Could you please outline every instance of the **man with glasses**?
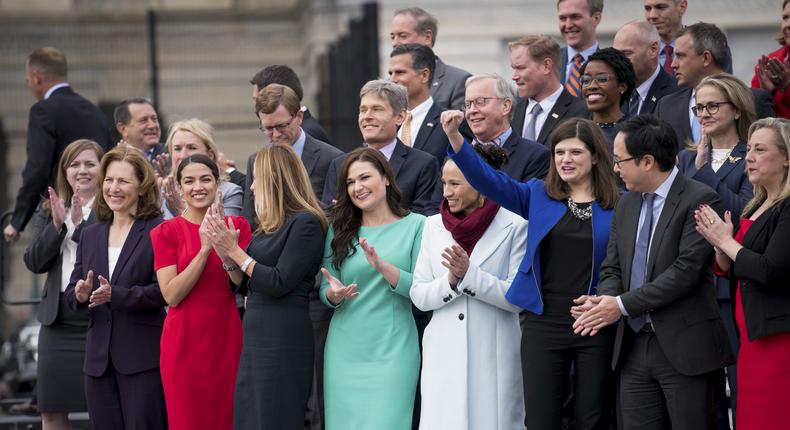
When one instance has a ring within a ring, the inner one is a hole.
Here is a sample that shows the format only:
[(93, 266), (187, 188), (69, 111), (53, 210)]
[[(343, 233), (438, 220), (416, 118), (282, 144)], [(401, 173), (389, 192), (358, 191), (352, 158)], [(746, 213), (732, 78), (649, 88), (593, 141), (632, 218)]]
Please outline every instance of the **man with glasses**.
[(678, 150), (675, 134), (668, 124), (650, 115), (640, 115), (624, 123), (614, 142), (615, 171), (623, 180), (630, 191), (622, 197), (615, 208), (607, 254), (601, 266), (597, 296), (580, 296), (571, 311), (576, 319), (574, 331), (583, 335), (594, 335), (608, 325), (617, 324), (612, 366), (619, 371), (618, 381), (619, 421), (623, 429), (713, 429), (715, 421), (713, 387), (717, 371), (735, 361), (715, 299), (716, 292), (711, 271), (714, 250), (695, 229), (695, 211), (705, 203), (721, 213), (723, 209), (718, 195), (712, 189), (681, 174), (674, 164)]
[[(674, 59), (671, 66), (681, 89), (660, 99), (655, 115), (670, 124), (675, 131), (679, 147), (684, 148), (688, 142), (696, 143), (700, 140), (701, 128), (698, 118), (690, 109), (696, 105), (696, 87), (703, 78), (723, 72), (729, 57), (729, 49), (726, 37), (720, 29), (712, 24), (700, 22), (682, 29), (675, 42)], [(761, 89), (752, 89), (755, 101), (755, 110), (759, 118), (775, 116), (771, 93)]]
[(546, 147), (536, 142), (522, 138), (519, 132), (514, 132), (510, 125), (510, 117), (515, 101), (515, 94), (509, 82), (497, 74), (482, 74), (472, 76), (467, 80), (465, 95), (465, 117), (474, 136), (472, 144), (495, 144), (503, 148), (508, 153), (508, 160), (500, 170), (516, 180), (525, 182), (533, 178), (543, 178), (548, 172), (550, 154)]

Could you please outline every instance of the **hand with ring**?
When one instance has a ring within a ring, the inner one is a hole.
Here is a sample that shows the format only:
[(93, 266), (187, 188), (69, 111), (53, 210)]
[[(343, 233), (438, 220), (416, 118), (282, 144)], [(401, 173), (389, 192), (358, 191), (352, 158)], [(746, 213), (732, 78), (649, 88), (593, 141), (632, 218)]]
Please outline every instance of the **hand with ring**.
[(724, 215), (723, 221), (716, 212), (710, 206), (703, 204), (696, 210), (694, 215), (696, 223), (696, 229), (709, 243), (715, 247), (719, 247), (723, 242), (732, 238), (733, 230), (732, 218), (730, 211), (726, 211)]

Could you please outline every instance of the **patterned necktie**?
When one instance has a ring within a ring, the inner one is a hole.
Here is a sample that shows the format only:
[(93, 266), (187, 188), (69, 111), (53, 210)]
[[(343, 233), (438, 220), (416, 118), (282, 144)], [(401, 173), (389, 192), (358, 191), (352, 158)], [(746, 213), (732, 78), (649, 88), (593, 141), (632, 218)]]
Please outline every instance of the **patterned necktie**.
[[(638, 232), (631, 269), (629, 289), (634, 290), (641, 288), (646, 280), (646, 268), (648, 260), (648, 252), (652, 230), (653, 218), (653, 203), (655, 194), (651, 193), (643, 193), (643, 197), (642, 206), (645, 210), (644, 222)], [(646, 315), (644, 314), (637, 317), (628, 317), (627, 321), (632, 329), (638, 333), (646, 321)]]
[(536, 125), (538, 116), (543, 112), (541, 105), (537, 102), (533, 107), (530, 113), (530, 117), (528, 122), (525, 126), (522, 135), (526, 139), (536, 141), (537, 135), (538, 133)]
[(401, 127), (401, 141), (406, 145), (412, 147), (411, 134), (411, 128), (412, 116), (411, 111), (407, 111), (405, 120)]
[(581, 96), (580, 75), (580, 69), (582, 65), (583, 61), (583, 57), (577, 53), (572, 60), (572, 66), (569, 74), (565, 84), (565, 87), (572, 96), (577, 97)]
[(673, 47), (670, 45), (664, 45), (663, 52), (665, 56), (664, 62), (662, 66), (665, 72), (674, 77), (674, 72), (671, 67), (673, 59)]
[(475, 145), (485, 145), (492, 144), (500, 147), (502, 146), (502, 142), (500, 138), (498, 137), (493, 139), (493, 140), (485, 142), (481, 141), (476, 137), (474, 137), (472, 143), (473, 147)]

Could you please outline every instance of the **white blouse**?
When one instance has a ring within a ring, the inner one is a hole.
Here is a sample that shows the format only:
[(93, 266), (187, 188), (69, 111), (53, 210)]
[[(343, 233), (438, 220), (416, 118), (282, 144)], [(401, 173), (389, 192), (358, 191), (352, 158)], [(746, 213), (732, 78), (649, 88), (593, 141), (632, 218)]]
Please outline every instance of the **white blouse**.
[[(76, 259), (76, 253), (78, 245), (72, 238), (76, 228), (71, 218), (71, 207), (66, 212), (65, 226), (67, 227), (67, 232), (61, 247), (61, 255), (62, 259), (61, 266), (61, 292), (65, 292), (67, 286), (70, 280)], [(87, 220), (90, 214), (94, 199), (93, 198), (82, 207), (83, 215), (83, 221)]]

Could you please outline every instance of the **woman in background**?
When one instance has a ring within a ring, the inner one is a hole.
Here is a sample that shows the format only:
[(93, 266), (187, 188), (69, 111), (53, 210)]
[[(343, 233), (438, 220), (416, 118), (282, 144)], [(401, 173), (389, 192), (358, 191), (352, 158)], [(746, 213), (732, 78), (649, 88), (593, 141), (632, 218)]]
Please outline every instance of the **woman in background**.
[(619, 130), (621, 122), (627, 119), (620, 106), (630, 100), (632, 92), (636, 90), (636, 76), (630, 61), (624, 54), (613, 48), (603, 48), (591, 55), (581, 69), (580, 83), (583, 95), (593, 120), (601, 129), (607, 137), (609, 142), (609, 150), (611, 154), (614, 138)]

